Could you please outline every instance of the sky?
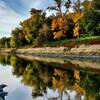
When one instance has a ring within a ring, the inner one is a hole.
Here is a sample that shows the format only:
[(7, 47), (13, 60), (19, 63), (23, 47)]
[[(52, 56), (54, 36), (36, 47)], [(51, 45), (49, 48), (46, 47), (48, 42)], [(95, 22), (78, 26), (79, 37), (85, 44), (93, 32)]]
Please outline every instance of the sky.
[(19, 25), (19, 22), (24, 20), (28, 18), (29, 16), (29, 12), (31, 8), (44, 9), (48, 7), (49, 6), (54, 4), (54, 1), (52, 0), (0, 0), (0, 38), (4, 36), (8, 37), (13, 29)]

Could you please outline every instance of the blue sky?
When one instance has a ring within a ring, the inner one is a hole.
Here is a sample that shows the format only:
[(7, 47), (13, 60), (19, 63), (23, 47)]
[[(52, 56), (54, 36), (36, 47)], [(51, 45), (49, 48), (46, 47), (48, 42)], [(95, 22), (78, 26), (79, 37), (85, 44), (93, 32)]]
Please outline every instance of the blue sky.
[(4, 36), (10, 36), (10, 34), (11, 30), (18, 26), (19, 22), (23, 20), (24, 20), (29, 17), (29, 12), (31, 8), (38, 8), (38, 9), (40, 8), (44, 9), (48, 7), (49, 4), (49, 6), (54, 4), (53, 0), (0, 0), (0, 38)]

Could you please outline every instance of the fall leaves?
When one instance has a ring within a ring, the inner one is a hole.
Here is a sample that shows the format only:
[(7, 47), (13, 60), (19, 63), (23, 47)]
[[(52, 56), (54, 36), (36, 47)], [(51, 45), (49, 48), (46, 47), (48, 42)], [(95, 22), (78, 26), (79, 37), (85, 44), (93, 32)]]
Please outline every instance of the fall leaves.
[[(54, 38), (55, 39), (59, 39), (63, 37), (68, 37), (69, 39), (68, 35), (69, 37), (69, 34), (73, 33), (73, 36), (70, 37), (79, 37), (80, 33), (80, 30), (79, 21), (83, 16), (83, 12), (81, 12), (80, 8), (80, 4), (81, 4), (79, 0), (74, 2), (74, 10), (75, 10), (74, 12), (70, 12), (69, 9), (72, 8), (71, 5), (71, 0), (67, 0), (64, 4), (64, 6), (62, 2), (64, 1), (62, 0), (53, 0), (56, 2), (56, 6), (54, 7), (57, 9), (52, 9), (50, 10), (55, 10), (57, 11), (56, 16), (54, 16), (51, 22), (51, 31), (53, 32)], [(73, 15), (69, 17), (71, 17), (70, 19), (73, 21), (73, 25), (72, 27), (74, 28), (69, 31), (71, 31), (73, 32), (68, 32), (69, 30), (68, 29), (72, 28), (68, 26), (70, 26), (69, 24), (72, 22), (69, 22), (69, 18), (68, 19), (69, 15)], [(65, 13), (63, 13), (61, 8), (62, 4), (64, 7), (65, 5), (66, 10)]]
[[(66, 89), (66, 87), (76, 91), (78, 94), (83, 93), (81, 94), (85, 93), (85, 89), (84, 91), (83, 87), (80, 86), (81, 77), (80, 76), (80, 70), (76, 69), (73, 70), (73, 76), (69, 78), (69, 77), (68, 73), (63, 71), (59, 69), (54, 69), (54, 77), (52, 79), (52, 84), (54, 89), (58, 88), (60, 91), (64, 90), (65, 87)], [(69, 85), (68, 86), (69, 81), (71, 81), (73, 82)]]
[(76, 25), (73, 30), (73, 37), (78, 37), (79, 35), (80, 28), (79, 25)]
[(74, 23), (76, 23), (82, 18), (84, 14), (81, 12), (75, 12), (73, 15), (72, 19)]
[(73, 87), (77, 92), (78, 93), (85, 93), (85, 91), (80, 85), (80, 71), (75, 69), (74, 72), (74, 77), (76, 80), (76, 82)]
[(83, 16), (84, 14), (83, 13), (78, 11), (79, 12), (75, 12), (73, 15), (72, 19), (75, 25), (73, 29), (73, 37), (79, 37), (80, 31), (79, 21)]
[[(54, 69), (54, 75), (55, 77), (54, 77), (53, 76), (52, 83), (54, 89), (59, 88), (61, 92), (64, 88), (64, 84), (65, 86), (64, 81), (65, 79), (66, 81), (66, 76), (65, 78), (66, 75), (63, 71), (58, 69)], [(57, 79), (58, 78), (54, 78), (57, 77), (60, 77)]]
[[(68, 14), (64, 16), (63, 16), (60, 14), (52, 18), (51, 25), (51, 31), (53, 32), (54, 38), (55, 39), (59, 39), (63, 37), (67, 37), (68, 32), (67, 34), (68, 28), (68, 23), (69, 25), (68, 20), (69, 15), (71, 15), (71, 13), (70, 13)], [(76, 12), (73, 14), (72, 15), (70, 19), (74, 22), (73, 23), (74, 27), (73, 25), (73, 31), (72, 29), (73, 33), (73, 37), (79, 37), (80, 33), (80, 30), (79, 21), (83, 16), (84, 14), (81, 12)]]
[(65, 32), (66, 34), (66, 28), (65, 27), (67, 23), (67, 21), (64, 21), (66, 20), (61, 17), (63, 16), (56, 16), (58, 17), (54, 17), (51, 24), (51, 31), (53, 31), (54, 39), (60, 39), (62, 37), (66, 37)]

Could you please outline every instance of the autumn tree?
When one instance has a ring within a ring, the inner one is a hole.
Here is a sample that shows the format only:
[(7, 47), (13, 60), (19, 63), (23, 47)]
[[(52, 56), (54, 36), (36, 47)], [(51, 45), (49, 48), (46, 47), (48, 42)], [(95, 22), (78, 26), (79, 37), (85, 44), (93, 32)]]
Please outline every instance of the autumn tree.
[(76, 0), (76, 2), (74, 2), (74, 11), (72, 19), (74, 23), (73, 33), (73, 37), (79, 37), (80, 33), (80, 19), (83, 17), (84, 13), (82, 12), (80, 6), (81, 8), (81, 1), (80, 0)]
[(63, 19), (60, 13), (59, 15), (58, 15), (54, 18), (52, 19), (51, 30), (53, 31), (54, 39), (60, 39), (62, 37), (66, 37), (66, 33), (67, 27), (66, 25), (67, 23), (66, 19)]
[[(67, 0), (67, 2), (64, 2), (64, 0), (54, 0), (56, 4), (55, 6), (48, 7), (48, 9), (52, 10), (56, 10), (57, 14), (56, 12), (56, 16), (52, 17), (51, 28), (52, 32), (53, 30), (54, 39), (59, 39), (63, 37), (66, 37), (67, 34), (66, 34), (68, 30), (68, 22), (67, 17), (69, 10), (71, 2), (70, 0)], [(64, 7), (65, 5), (66, 9), (65, 13), (63, 13), (62, 8), (63, 5)]]
[(22, 27), (23, 31), (24, 34), (25, 32), (25, 38), (29, 44), (32, 44), (33, 40), (34, 42), (35, 40), (39, 35), (39, 28), (40, 30), (45, 22), (46, 22), (45, 13), (42, 12), (42, 10), (39, 10), (32, 8), (30, 12), (31, 13), (31, 17), (28, 19), (20, 23)]
[[(80, 31), (80, 27), (79, 22), (82, 17), (83, 17), (83, 13), (80, 8), (81, 7), (81, 3), (80, 0), (76, 0), (74, 3), (74, 11), (72, 14), (69, 9), (72, 8), (72, 4), (71, 0), (63, 1), (65, 0), (54, 0), (56, 3), (56, 5), (52, 7), (48, 7), (48, 9), (54, 10), (58, 11), (57, 12), (56, 16), (52, 18), (51, 29), (53, 31), (54, 39), (60, 39), (62, 37), (72, 38), (75, 37), (79, 37)], [(61, 6), (65, 6), (66, 10), (64, 13), (61, 8), (63, 7)]]

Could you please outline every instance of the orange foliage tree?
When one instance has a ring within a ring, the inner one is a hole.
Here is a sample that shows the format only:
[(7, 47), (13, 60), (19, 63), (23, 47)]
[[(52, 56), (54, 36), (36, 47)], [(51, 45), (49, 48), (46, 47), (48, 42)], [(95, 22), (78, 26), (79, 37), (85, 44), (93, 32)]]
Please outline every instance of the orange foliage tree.
[[(51, 31), (53, 31), (54, 39), (59, 39), (63, 37), (66, 37), (66, 33), (68, 28), (67, 25), (68, 24), (67, 17), (67, 13), (69, 12), (70, 4), (71, 3), (70, 0), (67, 0), (67, 2), (64, 2), (64, 0), (53, 0), (57, 3), (55, 4), (57, 5), (50, 7), (47, 8), (51, 10), (56, 10), (57, 12), (56, 16), (53, 17), (51, 23)], [(66, 13), (62, 13), (62, 8), (61, 10), (62, 5), (66, 7), (68, 9), (64, 12)]]
[(61, 15), (59, 15), (55, 17), (52, 19), (51, 28), (52, 32), (53, 30), (54, 39), (60, 39), (62, 37), (66, 37), (65, 33), (66, 35), (67, 26), (66, 28), (67, 22), (65, 18), (63, 19)]
[(73, 15), (72, 19), (74, 23), (73, 33), (73, 37), (79, 37), (80, 33), (80, 28), (79, 21), (83, 16), (84, 15), (80, 8), (81, 2), (80, 4), (80, 0), (77, 0), (75, 3), (74, 11), (75, 9), (75, 11)]
[[(71, 0), (67, 0), (67, 1), (63, 3), (64, 0), (53, 0), (56, 2), (56, 6), (50, 7), (47, 8), (53, 10), (54, 10), (58, 11), (57, 12), (56, 16), (53, 17), (51, 23), (51, 31), (53, 32), (54, 38), (55, 39), (59, 39), (63, 37), (67, 37), (67, 34), (69, 34), (68, 31), (68, 24), (70, 24), (70, 22), (68, 22), (68, 18), (70, 14), (71, 16), (72, 14), (71, 19), (73, 22), (74, 26), (72, 30), (71, 30), (73, 33), (73, 37), (79, 37), (80, 32), (80, 28), (79, 21), (83, 16), (84, 15), (82, 11), (81, 13), (80, 7), (80, 3), (81, 5), (80, 0), (76, 0), (74, 3), (74, 11), (75, 9), (74, 13), (71, 13), (69, 10), (71, 6)], [(62, 11), (61, 7), (64, 6), (66, 7), (66, 9), (65, 13), (62, 13)], [(62, 5), (63, 4), (65, 5)]]
[[(56, 89), (57, 88), (61, 91), (63, 91), (64, 87), (65, 89), (65, 84), (64, 80), (68, 80), (65, 78), (67, 78), (67, 74), (61, 70), (59, 69), (55, 69), (54, 72), (54, 76), (58, 76), (59, 78), (60, 79), (55, 79), (57, 78), (53, 77), (52, 82), (53, 88)], [(58, 85), (58, 83), (59, 83), (59, 84)]]
[(73, 33), (73, 37), (79, 37), (80, 31), (79, 21), (83, 16), (84, 14), (82, 12), (78, 11), (76, 11), (73, 15), (72, 19), (75, 25), (74, 24)]
[(85, 91), (80, 85), (80, 71), (77, 69), (78, 70), (74, 69), (74, 77), (76, 80), (75, 85), (74, 83), (73, 90), (74, 88), (77, 92), (78, 93), (85, 93)]

